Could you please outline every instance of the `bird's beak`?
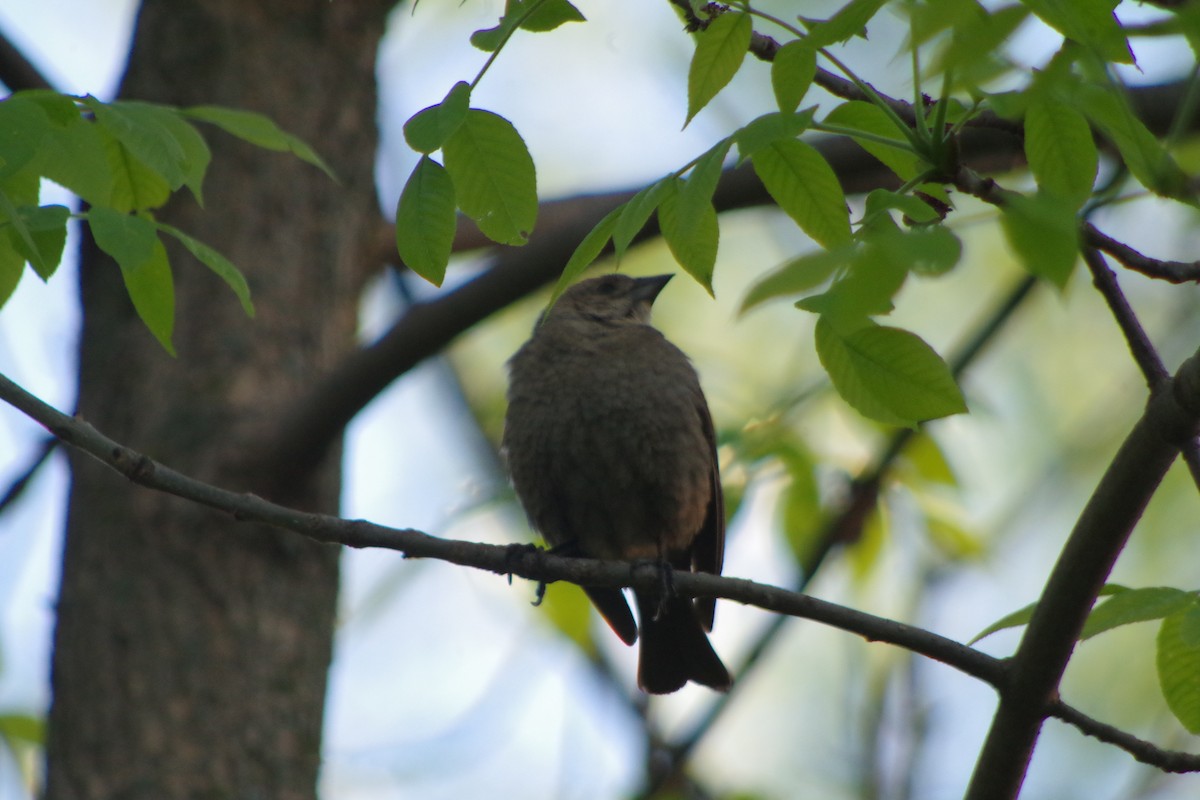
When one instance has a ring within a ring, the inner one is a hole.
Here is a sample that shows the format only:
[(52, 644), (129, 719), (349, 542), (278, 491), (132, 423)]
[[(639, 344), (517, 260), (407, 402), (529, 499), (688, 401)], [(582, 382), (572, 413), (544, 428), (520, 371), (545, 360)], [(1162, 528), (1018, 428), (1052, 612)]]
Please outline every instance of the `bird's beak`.
[(644, 277), (635, 279), (635, 286), (632, 291), (632, 296), (648, 305), (652, 304), (658, 295), (674, 275), (666, 274), (656, 276)]

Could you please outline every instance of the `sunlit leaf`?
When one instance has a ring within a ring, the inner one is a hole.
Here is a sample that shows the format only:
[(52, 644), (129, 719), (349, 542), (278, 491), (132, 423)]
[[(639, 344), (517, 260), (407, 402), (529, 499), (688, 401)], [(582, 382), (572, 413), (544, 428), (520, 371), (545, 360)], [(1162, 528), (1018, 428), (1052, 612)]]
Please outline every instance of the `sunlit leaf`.
[(739, 69), (748, 52), (752, 31), (752, 22), (748, 13), (728, 12), (715, 18), (706, 29), (697, 34), (697, 45), (690, 64), (688, 76), (688, 110), (685, 126), (723, 88), (730, 82)]
[(712, 295), (712, 280), (719, 240), (719, 226), (716, 212), (710, 202), (688, 213), (681, 213), (679, 197), (681, 180), (675, 179), (658, 208), (658, 216), (660, 229), (671, 252), (682, 267)]
[(1200, 680), (1196, 680), (1200, 673), (1200, 603), (1193, 602), (1186, 608), (1169, 615), (1164, 619), (1157, 638), (1157, 655), (1156, 662), (1160, 685), (1168, 707), (1188, 731), (1194, 734), (1200, 734)]
[(1025, 122), (1025, 154), (1041, 190), (1071, 203), (1078, 209), (1091, 193), (1098, 166), (1098, 152), (1092, 136), (1091, 129), (1083, 115), (1069, 105), (1046, 98), (1032, 103), (1026, 111)]
[(1129, 64), (1135, 63), (1124, 32), (1113, 11), (1115, 3), (1110, 0), (1021, 0), (1024, 4), (1046, 23), (1068, 38), (1093, 50), (1106, 61)]
[(867, 25), (887, 0), (853, 0), (841, 8), (833, 17), (810, 26), (806, 41), (810, 47), (817, 49), (829, 46), (846, 40), (856, 35), (863, 35)]
[(961, 392), (948, 367), (938, 354), (915, 334), (900, 329), (867, 324), (850, 331), (841, 330), (826, 317), (818, 318), (815, 334), (817, 353), (838, 392), (846, 402), (865, 416), (889, 424), (914, 427), (919, 422), (967, 411)]
[(617, 220), (612, 233), (614, 248), (618, 260), (620, 259), (637, 234), (644, 228), (651, 215), (656, 211), (663, 198), (672, 187), (673, 176), (668, 175), (641, 190), (625, 204)]
[(482, 232), (494, 241), (502, 244), (519, 245), (527, 241), (536, 221), (538, 207), (534, 164), (523, 139), (507, 119), (491, 112), (471, 108), (462, 124), (444, 144), (445, 168), (452, 178), (459, 208), (476, 222)]
[(233, 135), (259, 147), (280, 152), (290, 152), (302, 160), (320, 169), (332, 178), (337, 179), (332, 170), (309, 145), (298, 137), (283, 130), (270, 118), (258, 113), (216, 106), (197, 106), (181, 110), (185, 116), (212, 124)]
[(780, 112), (795, 112), (811, 85), (816, 72), (816, 51), (807, 40), (790, 41), (778, 50), (772, 63), (771, 72), (772, 87)]
[(778, 141), (794, 139), (811, 125), (816, 107), (797, 113), (770, 112), (755, 119), (733, 134), (738, 147), (740, 161), (750, 157), (759, 150)]
[(1066, 285), (1079, 255), (1078, 226), (1074, 208), (1053, 196), (1039, 194), (1031, 197), (1022, 195), (1014, 196), (1002, 206), (1002, 227), (1011, 246), (1031, 274), (1049, 281), (1061, 289)]
[(237, 297), (247, 316), (253, 317), (255, 313), (250, 294), (250, 289), (242, 272), (228, 259), (215, 249), (174, 227), (164, 223), (155, 221), (156, 227), (179, 241), (198, 260), (226, 283)]
[(743, 313), (769, 300), (803, 293), (820, 285), (830, 278), (838, 268), (847, 263), (857, 246), (849, 243), (829, 250), (819, 250), (793, 259), (779, 267), (754, 284), (747, 293), (739, 312)]
[(751, 159), (755, 170), (770, 194), (784, 211), (814, 240), (826, 247), (832, 247), (850, 239), (849, 213), (841, 186), (835, 173), (821, 155), (811, 145), (795, 140), (786, 140), (775, 142), (755, 152)]
[(552, 306), (564, 290), (578, 279), (585, 269), (590, 266), (605, 248), (612, 236), (618, 220), (625, 209), (625, 206), (618, 206), (601, 219), (575, 249), (554, 288), (548, 305)]
[(87, 218), (98, 247), (113, 258), (119, 266), (128, 293), (136, 311), (151, 332), (171, 355), (175, 354), (171, 341), (174, 319), (174, 299), (173, 280), (165, 249), (158, 237), (154, 223), (141, 217), (121, 213), (105, 208), (93, 208), (87, 212)]
[(1089, 615), (1079, 638), (1084, 640), (1117, 627), (1133, 623), (1161, 619), (1196, 604), (1196, 594), (1169, 587), (1148, 587), (1120, 591), (1113, 594), (1106, 600), (1095, 607)]

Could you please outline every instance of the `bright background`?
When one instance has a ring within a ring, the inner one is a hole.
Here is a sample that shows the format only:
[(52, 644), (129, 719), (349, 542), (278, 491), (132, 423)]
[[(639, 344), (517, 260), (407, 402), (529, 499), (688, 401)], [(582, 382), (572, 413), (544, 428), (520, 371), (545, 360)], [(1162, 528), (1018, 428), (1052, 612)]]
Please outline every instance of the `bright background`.
[[(405, 561), (389, 551), (345, 552), (342, 615), (330, 685), (322, 794), (331, 800), (419, 797), (615, 798), (638, 788), (646, 745), (632, 704), (634, 652), (600, 636), (625, 685), (616, 688), (531, 605), (533, 586), (439, 563)], [(1144, 386), (1110, 317), (1084, 275), (1059, 296), (1042, 288), (964, 383), (973, 414), (931, 425), (960, 485), (936, 498), (970, 535), (975, 554), (940, 547), (913, 523), (918, 498), (898, 488), (889, 493), (889, 526), (874, 562), (835, 556), (809, 590), (820, 597), (902, 619), (964, 641), (997, 618), (1035, 599), (1076, 514), (1144, 401)], [(746, 790), (768, 797), (959, 797), (995, 705), (991, 690), (946, 668), (804, 621), (793, 621), (695, 755), (695, 771), (717, 791)], [(739, 78), (684, 130), (686, 65), (692, 47), (666, 2), (579, 0), (588, 22), (545, 35), (520, 34), (484, 79), (472, 102), (510, 118), (531, 146), (543, 198), (637, 186), (685, 163), (735, 127), (772, 108), (766, 65), (748, 61)], [(529, 538), (492, 447), (502, 412), (503, 362), (526, 336), (542, 299), (503, 312), (394, 384), (357, 418), (348, 432), (343, 515), (477, 541), (510, 542)], [(812, 246), (777, 210), (725, 214), (713, 300), (681, 276), (656, 304), (657, 324), (698, 363), (718, 427), (736, 429), (763, 419), (779, 402), (822, 378), (811, 346), (811, 319), (783, 303), (737, 317), (744, 288), (765, 270)], [(0, 713), (43, 714), (49, 702), (48, 666), (68, 475), (58, 454), (16, 505), (0, 518)], [(379, 59), (382, 145), (378, 165), (381, 208), (391, 209), (415, 158), (402, 142), (401, 123), (481, 67), (485, 57), (466, 42), (470, 31), (493, 24), (502, 2), (425, 2), (395, 13)], [(61, 90), (111, 98), (126, 54), (135, 4), (113, 0), (8, 1), (0, 4), (0, 24)], [(1153, 626), (1138, 624), (1081, 645), (1063, 686), (1066, 698), (1088, 712), (1173, 749), (1200, 748), (1166, 713), (1153, 676)], [(1019, 275), (989, 209), (965, 201), (951, 220), (966, 245), (963, 265), (945, 280), (909, 282), (894, 317), (946, 354)], [(28, 276), (0, 314), (0, 371), (61, 409), (72, 408), (78, 313), (72, 264), (46, 285)], [(1200, 796), (1200, 777), (1169, 778), (1136, 766), (1130, 757), (1050, 721), (1040, 742), (1023, 798), (1180, 798)], [(1195, 553), (1196, 487), (1173, 470), (1113, 578), (1128, 585), (1200, 586)], [(776, 507), (784, 476), (770, 470), (754, 474), (744, 506), (731, 528), (726, 574), (783, 584), (795, 579)], [(880, 435), (838, 402), (825, 398), (798, 417), (797, 432), (820, 458), (828, 482), (866, 464)], [(1193, 259), (1198, 248), (1196, 219), (1175, 206), (1142, 199), (1097, 218), (1101, 229), (1161, 258)], [(1200, 338), (1196, 287), (1166, 287), (1122, 274), (1122, 283), (1172, 368)], [(911, 92), (906, 61), (894, 57), (905, 31), (873, 22), (871, 41), (851, 44), (846, 58), (883, 91), (906, 98)], [(15, 411), (0, 409), (0, 487), (22, 472), (44, 432)], [(732, 667), (768, 617), (763, 612), (722, 604), (713, 641)], [(1139, 46), (1131, 83), (1178, 79), (1192, 66), (1190, 51)], [(711, 696), (691, 687), (651, 704), (649, 715), (669, 733), (687, 727)], [(363, 298), (363, 338), (371, 338), (403, 309), (389, 278)], [(21, 769), (38, 768), (33, 753), (0, 753), (0, 800), (29, 797)], [(1038, 64), (1059, 40), (1045, 28), (1027, 23), (1012, 49), (1017, 60)], [(674, 271), (665, 247), (653, 242), (632, 252), (623, 267), (635, 272)], [(779, 13), (823, 17), (840, 2), (778, 3)], [(997, 656), (1011, 653), (1018, 635), (1007, 631), (980, 645)], [(864, 780), (880, 760), (891, 772), (878, 792)], [(464, 258), (448, 281), (467, 279), (480, 265)], [(1118, 11), (1126, 23), (1142, 12), (1127, 2)], [(415, 281), (407, 288), (422, 297), (434, 290)]]

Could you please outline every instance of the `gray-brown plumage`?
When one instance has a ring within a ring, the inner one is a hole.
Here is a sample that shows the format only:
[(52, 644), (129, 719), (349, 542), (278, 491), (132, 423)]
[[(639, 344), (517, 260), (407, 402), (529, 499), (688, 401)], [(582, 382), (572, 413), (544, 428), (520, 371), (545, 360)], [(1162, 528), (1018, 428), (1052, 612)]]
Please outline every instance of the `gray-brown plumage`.
[[(552, 546), (583, 556), (604, 559), (657, 559), (677, 569), (721, 573), (723, 559), (724, 513), (711, 418), (695, 371), (686, 355), (649, 324), (651, 304), (671, 276), (640, 278), (612, 274), (582, 282), (565, 291), (527, 342), (510, 361), (509, 405), (503, 442), (513, 483), (531, 522)], [(638, 681), (641, 689), (655, 694), (675, 691), (690, 680), (724, 691), (732, 680), (704, 634), (713, 624), (715, 600), (692, 601), (667, 592), (660, 598), (636, 593), (641, 635)], [(621, 640), (633, 645), (640, 633), (623, 594), (616, 589), (584, 588)]]

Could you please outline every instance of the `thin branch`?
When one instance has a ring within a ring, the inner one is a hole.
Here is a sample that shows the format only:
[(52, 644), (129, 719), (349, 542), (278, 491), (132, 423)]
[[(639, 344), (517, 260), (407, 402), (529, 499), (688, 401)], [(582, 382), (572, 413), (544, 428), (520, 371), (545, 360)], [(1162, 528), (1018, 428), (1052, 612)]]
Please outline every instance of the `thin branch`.
[(1142, 371), (1149, 389), (1154, 392), (1170, 379), (1170, 375), (1120, 287), (1114, 274), (1099, 251), (1093, 247), (1083, 247), (1084, 260), (1093, 276), (1093, 283), (1110, 308), (1127, 342), (1135, 362)]
[[(108, 438), (82, 419), (64, 415), (0, 374), (0, 398), (44, 426), (52, 435), (116, 470), (135, 483), (231, 514), (236, 520), (277, 526), (319, 541), (359, 548), (376, 547), (400, 551), (408, 558), (432, 558), (460, 565), (547, 583), (564, 580), (581, 585), (618, 588), (638, 588), (649, 591), (661, 585), (661, 572), (656, 564), (603, 561), (554, 555), (531, 546), (501, 546), (438, 538), (413, 529), (394, 529), (364, 521), (303, 512), (269, 502), (253, 494), (234, 492), (190, 478)], [(810, 618), (859, 635), (868, 640), (900, 645), (996, 686), (1003, 680), (1003, 662), (970, 647), (925, 630), (766, 584), (703, 573), (679, 572), (673, 576), (673, 588), (683, 597), (719, 597), (783, 614)]]
[(1151, 398), (1144, 413), (1121, 446), (1082, 513), (1051, 574), (1012, 662), (1010, 680), (1000, 689), (1000, 703), (968, 789), (967, 800), (1014, 800), (1019, 791), (1048, 707), (1056, 700), (1057, 688), (1091, 608), (1141, 514), (1184, 443), (1196, 437), (1200, 416), (1200, 352), (1185, 361), (1173, 379), (1169, 379)]
[[(394, 529), (361, 520), (347, 520), (327, 515), (310, 513), (274, 504), (252, 494), (234, 492), (190, 478), (108, 438), (81, 419), (63, 414), (0, 374), (0, 398), (46, 428), (54, 437), (100, 461), (139, 485), (231, 514), (236, 520), (271, 525), (320, 541), (359, 548), (375, 547), (399, 551), (409, 558), (432, 558), (467, 567), (548, 583), (562, 580), (588, 586), (658, 590), (662, 576), (655, 565), (556, 556), (532, 546), (501, 546), (438, 538), (413, 529)], [(1011, 680), (1009, 660), (995, 658), (968, 646), (926, 630), (777, 587), (746, 580), (702, 573), (680, 572), (673, 576), (673, 588), (683, 597), (719, 597), (781, 614), (814, 620), (873, 641), (896, 645), (944, 664), (1005, 691)], [(1089, 718), (1055, 698), (1045, 704), (1044, 711), (1130, 752), (1147, 763), (1168, 764), (1173, 771), (1200, 771), (1200, 757), (1163, 750)], [(1193, 366), (1187, 376), (1200, 390), (1200, 366)]]
[[(1157, 391), (1169, 378), (1169, 373), (1121, 289), (1113, 272), (1108, 266), (1102, 253), (1096, 247), (1084, 246), (1083, 251), (1084, 260), (1092, 274), (1094, 285), (1107, 302), (1126, 340), (1135, 361), (1143, 373), (1151, 392)], [(1194, 438), (1182, 446), (1182, 456), (1197, 487), (1200, 487), (1200, 441)]]
[(1103, 233), (1090, 223), (1086, 223), (1082, 229), (1085, 243), (1109, 254), (1126, 267), (1149, 277), (1177, 284), (1200, 282), (1200, 261), (1186, 262), (1156, 259), (1145, 255), (1133, 248)]
[(1055, 700), (1049, 709), (1050, 715), (1077, 728), (1082, 733), (1098, 740), (1115, 746), (1125, 751), (1138, 761), (1169, 773), (1187, 773), (1200, 772), (1200, 755), (1180, 751), (1166, 750), (1115, 727), (1092, 718), (1059, 700)]

